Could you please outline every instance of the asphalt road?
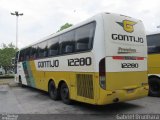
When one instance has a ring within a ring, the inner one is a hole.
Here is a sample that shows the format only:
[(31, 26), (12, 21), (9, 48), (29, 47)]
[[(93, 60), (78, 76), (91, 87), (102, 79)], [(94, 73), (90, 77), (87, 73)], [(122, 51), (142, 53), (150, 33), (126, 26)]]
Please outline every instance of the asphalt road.
[[(54, 101), (50, 99), (47, 93), (34, 89), (27, 87), (23, 88), (19, 87), (11, 82), (13, 84), (1, 84), (0, 87), (0, 113), (21, 114), (35, 114), (40, 117), (37, 117), (43, 119), (43, 116), (38, 114), (48, 114), (48, 118), (53, 118), (52, 114), (54, 114), (54, 118), (58, 119), (60, 116), (64, 119), (67, 120), (67, 116), (69, 120), (71, 116), (75, 116), (75, 118), (80, 118), (80, 116), (84, 116), (85, 115), (86, 120), (88, 116), (96, 119), (102, 118), (100, 119), (113, 118), (114, 115), (121, 114), (160, 114), (160, 98), (154, 97), (147, 97), (140, 99), (126, 102), (122, 103), (118, 103), (109, 105), (101, 106), (97, 106), (76, 102), (74, 102), (73, 105), (67, 105), (63, 103), (61, 102), (63, 101)], [(103, 115), (107, 115), (107, 117), (103, 117)]]

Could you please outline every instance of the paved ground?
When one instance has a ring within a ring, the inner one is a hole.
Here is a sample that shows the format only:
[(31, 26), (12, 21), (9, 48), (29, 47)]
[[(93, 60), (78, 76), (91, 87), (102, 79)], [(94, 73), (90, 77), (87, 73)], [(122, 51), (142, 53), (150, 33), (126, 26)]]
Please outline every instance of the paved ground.
[(67, 114), (65, 115), (70, 114), (76, 115), (74, 114), (80, 115), (78, 114), (87, 115), (95, 114), (98, 115), (104, 114), (103, 115), (109, 114), (108, 117), (112, 114), (125, 114), (154, 113), (159, 113), (160, 115), (160, 98), (152, 97), (147, 97), (140, 99), (122, 103), (118, 103), (109, 105), (101, 106), (95, 106), (76, 102), (75, 101), (73, 105), (66, 105), (64, 104), (60, 101), (54, 101), (50, 99), (47, 93), (41, 91), (26, 87), (24, 88), (19, 87), (14, 84), (13, 80), (2, 80), (4, 81), (9, 81), (7, 82), (3, 82), (0, 80), (0, 108), (0, 113), (4, 113), (33, 114)]

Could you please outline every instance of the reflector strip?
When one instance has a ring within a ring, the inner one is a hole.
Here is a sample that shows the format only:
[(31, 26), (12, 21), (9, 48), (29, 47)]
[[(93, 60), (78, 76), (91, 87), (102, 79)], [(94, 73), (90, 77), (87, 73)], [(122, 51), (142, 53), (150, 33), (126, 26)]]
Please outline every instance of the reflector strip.
[(124, 56), (114, 56), (111, 58), (119, 60), (124, 60)]
[(137, 60), (144, 60), (144, 57), (137, 57)]
[(144, 57), (140, 57), (130, 56), (113, 56), (111, 57), (115, 60), (144, 60)]

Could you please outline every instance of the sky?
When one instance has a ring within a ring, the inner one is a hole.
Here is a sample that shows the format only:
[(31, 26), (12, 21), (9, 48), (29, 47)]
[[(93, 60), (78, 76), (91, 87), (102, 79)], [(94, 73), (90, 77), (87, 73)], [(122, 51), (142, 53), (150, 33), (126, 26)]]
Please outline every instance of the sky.
[(0, 0), (0, 46), (1, 48), (3, 43), (8, 44), (12, 42), (14, 45), (16, 42), (16, 16), (13, 16), (9, 13), (19, 11), (19, 13), (23, 13), (24, 15), (18, 18), (19, 27), (18, 38), (18, 47), (21, 48), (33, 43), (49, 35), (54, 33), (59, 30), (61, 26), (65, 24), (66, 22), (70, 23), (74, 25), (98, 13), (102, 12), (106, 12), (117, 13), (133, 17), (142, 20), (146, 29), (147, 33), (151, 32), (160, 31), (160, 28), (156, 27), (160, 25), (160, 0)]

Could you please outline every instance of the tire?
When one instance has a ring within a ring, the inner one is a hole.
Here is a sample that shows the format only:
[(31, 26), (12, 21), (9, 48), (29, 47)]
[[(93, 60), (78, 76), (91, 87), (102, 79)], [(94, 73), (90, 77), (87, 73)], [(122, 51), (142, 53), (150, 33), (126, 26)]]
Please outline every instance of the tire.
[(69, 97), (70, 93), (69, 95), (69, 90), (67, 84), (63, 82), (60, 88), (60, 92), (61, 98), (63, 102), (63, 103), (67, 104), (71, 104), (70, 95)]
[(149, 79), (149, 96), (158, 97), (160, 96), (160, 78), (153, 77)]
[(54, 80), (53, 82), (52, 80), (49, 84), (48, 90), (50, 98), (54, 100), (58, 100), (59, 98), (59, 93), (55, 86)]

